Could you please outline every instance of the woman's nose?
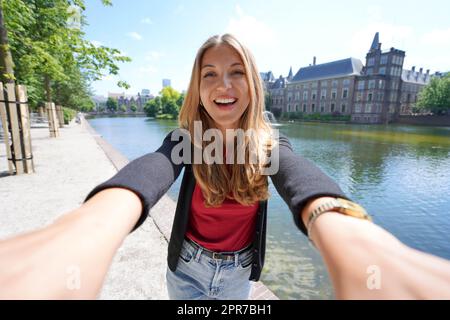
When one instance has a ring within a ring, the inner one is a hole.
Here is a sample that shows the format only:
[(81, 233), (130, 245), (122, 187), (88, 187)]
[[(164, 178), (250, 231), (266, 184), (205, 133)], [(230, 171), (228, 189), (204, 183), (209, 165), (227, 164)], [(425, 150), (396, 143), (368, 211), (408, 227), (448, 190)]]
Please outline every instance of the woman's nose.
[(228, 75), (224, 75), (224, 76), (220, 78), (220, 80), (219, 87), (222, 88), (226, 89), (231, 88), (231, 80)]

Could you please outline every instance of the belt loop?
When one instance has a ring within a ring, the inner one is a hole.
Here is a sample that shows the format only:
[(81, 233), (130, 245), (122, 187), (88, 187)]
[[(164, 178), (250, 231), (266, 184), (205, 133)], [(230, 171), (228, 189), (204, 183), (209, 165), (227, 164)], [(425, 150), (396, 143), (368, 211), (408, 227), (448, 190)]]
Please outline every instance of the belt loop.
[(241, 254), (237, 253), (234, 255), (234, 261), (235, 263), (234, 264), (236, 268), (239, 264), (239, 255)]
[(204, 249), (200, 246), (199, 246), (195, 257), (195, 261), (198, 262), (199, 262), (200, 257), (203, 250)]

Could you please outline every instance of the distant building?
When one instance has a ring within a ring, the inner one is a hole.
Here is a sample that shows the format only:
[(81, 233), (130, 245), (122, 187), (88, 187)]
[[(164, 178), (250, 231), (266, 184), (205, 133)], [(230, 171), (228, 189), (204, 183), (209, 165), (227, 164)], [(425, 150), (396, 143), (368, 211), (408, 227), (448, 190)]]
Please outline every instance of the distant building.
[[(131, 107), (133, 104), (136, 108), (136, 112), (144, 112), (144, 107), (147, 101), (154, 98), (154, 96), (150, 94), (143, 94), (139, 93), (136, 95), (126, 95), (123, 93), (108, 93), (108, 97), (110, 97), (117, 100), (118, 104), (118, 107), (124, 106), (128, 110), (125, 112), (132, 112)], [(142, 90), (143, 91), (146, 89)]]
[(141, 91), (141, 95), (146, 96), (150, 95), (150, 90), (148, 89), (142, 89)]
[(169, 79), (164, 79), (163, 78), (162, 83), (163, 88), (170, 86), (171, 86), (171, 80)]
[(410, 114), (417, 101), (419, 92), (430, 80), (434, 76), (442, 76), (439, 72), (431, 76), (428, 69), (425, 73), (421, 67), (417, 72), (414, 67), (410, 70), (403, 70), (405, 51), (392, 48), (386, 52), (382, 52), (378, 31), (374, 37), (369, 51), (366, 56), (365, 67), (360, 60), (352, 57), (344, 59), (316, 65), (316, 58), (313, 59), (313, 64), (302, 68), (292, 77), (292, 67), (287, 77), (280, 76), (276, 81), (271, 72), (261, 73), (265, 90), (271, 93), (272, 103), (272, 109), (278, 109), (284, 112), (294, 112), (345, 115), (350, 115), (353, 123), (388, 123), (395, 120), (401, 114)]

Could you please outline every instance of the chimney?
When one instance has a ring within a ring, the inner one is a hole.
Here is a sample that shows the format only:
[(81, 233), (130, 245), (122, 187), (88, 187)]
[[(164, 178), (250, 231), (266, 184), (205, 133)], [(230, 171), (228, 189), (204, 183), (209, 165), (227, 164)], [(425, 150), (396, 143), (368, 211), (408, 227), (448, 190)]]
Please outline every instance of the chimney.
[(381, 50), (381, 42), (380, 44), (379, 42), (378, 47), (378, 48), (376, 49)]
[(313, 66), (317, 65), (316, 64), (316, 58), (314, 55), (313, 60)]
[(415, 66), (413, 66), (412, 69), (413, 72), (415, 72)]
[(423, 68), (420, 68), (420, 72), (419, 70), (420, 74), (422, 74), (423, 70)]
[(426, 71), (427, 76), (429, 74), (430, 70), (428, 68)]

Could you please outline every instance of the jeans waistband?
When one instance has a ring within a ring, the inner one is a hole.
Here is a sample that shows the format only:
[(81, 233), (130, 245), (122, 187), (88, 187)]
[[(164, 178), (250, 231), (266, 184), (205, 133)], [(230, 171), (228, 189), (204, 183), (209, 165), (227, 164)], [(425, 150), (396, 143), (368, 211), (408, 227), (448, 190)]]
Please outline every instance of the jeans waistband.
[(236, 255), (239, 255), (251, 250), (252, 245), (251, 244), (244, 248), (240, 250), (232, 252), (218, 252), (212, 251), (200, 245), (194, 241), (187, 237), (185, 237), (185, 240), (197, 250), (200, 249), (202, 250), (202, 254), (214, 259), (229, 260), (234, 260)]

